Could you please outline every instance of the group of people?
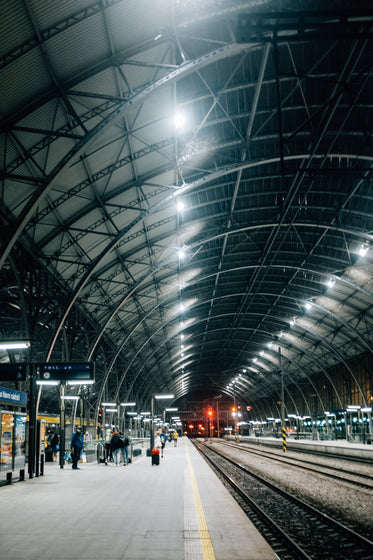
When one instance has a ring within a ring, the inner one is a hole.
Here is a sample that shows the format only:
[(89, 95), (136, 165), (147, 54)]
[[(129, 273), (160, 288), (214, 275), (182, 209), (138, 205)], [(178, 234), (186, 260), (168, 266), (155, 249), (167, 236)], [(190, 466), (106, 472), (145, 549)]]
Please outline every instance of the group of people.
[[(111, 436), (110, 443), (110, 456), (114, 462), (115, 466), (120, 466), (121, 462), (125, 466), (127, 466), (129, 462), (129, 454), (131, 441), (129, 436), (122, 433), (122, 431), (113, 431)], [(107, 456), (105, 459), (105, 464), (107, 464)]]
[[(162, 459), (164, 456), (164, 451), (165, 445), (168, 439), (168, 436), (160, 430), (158, 430), (155, 434), (154, 447), (159, 449)], [(178, 432), (174, 431), (171, 437), (173, 437), (172, 438), (174, 442), (174, 447), (178, 446), (177, 445), (178, 436)]]
[[(131, 442), (129, 435), (125, 435), (122, 431), (118, 431), (114, 430), (111, 435), (110, 441), (107, 442), (105, 452), (105, 464), (108, 465), (108, 460), (113, 462), (115, 466), (120, 466), (122, 462), (124, 466), (127, 466), (129, 462), (129, 454)], [(70, 446), (70, 450), (72, 462), (72, 469), (79, 469), (78, 464), (83, 448), (83, 436), (81, 428), (77, 427), (76, 431), (73, 433)], [(158, 430), (155, 435), (154, 447), (159, 449), (161, 457), (164, 457), (164, 449), (168, 436), (160, 430)], [(171, 437), (173, 438), (175, 448), (177, 446), (178, 434), (175, 430)]]

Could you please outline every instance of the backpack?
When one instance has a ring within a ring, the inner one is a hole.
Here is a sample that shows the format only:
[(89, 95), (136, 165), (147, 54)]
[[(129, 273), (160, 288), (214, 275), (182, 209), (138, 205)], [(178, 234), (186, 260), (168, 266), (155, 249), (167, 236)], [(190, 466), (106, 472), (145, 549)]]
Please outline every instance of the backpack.
[(126, 447), (130, 445), (130, 441), (128, 436), (125, 436), (124, 441), (124, 447)]

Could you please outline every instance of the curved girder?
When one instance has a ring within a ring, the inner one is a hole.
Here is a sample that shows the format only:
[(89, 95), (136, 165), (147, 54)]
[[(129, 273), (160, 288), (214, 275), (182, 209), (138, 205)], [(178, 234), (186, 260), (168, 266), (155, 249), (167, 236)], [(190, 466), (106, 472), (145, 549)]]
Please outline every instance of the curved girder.
[(26, 225), (35, 213), (38, 207), (51, 190), (53, 183), (58, 177), (62, 170), (70, 163), (73, 158), (78, 156), (89, 143), (108, 126), (112, 125), (115, 120), (122, 116), (125, 111), (137, 104), (142, 102), (144, 98), (165, 85), (184, 76), (212, 62), (212, 60), (217, 61), (228, 56), (232, 56), (242, 51), (243, 46), (234, 43), (214, 50), (210, 53), (190, 62), (186, 63), (176, 70), (170, 73), (153, 84), (145, 88), (125, 102), (97, 124), (94, 128), (87, 132), (83, 139), (79, 140), (71, 150), (63, 156), (55, 167), (44, 180), (41, 187), (26, 205), (17, 221), (12, 232), (8, 235), (0, 256), (0, 268), (2, 267), (13, 246), (18, 239)]
[[(101, 337), (104, 333), (106, 328), (128, 299), (140, 288), (142, 284), (150, 279), (154, 275), (156, 271), (168, 265), (174, 257), (170, 257), (163, 262), (158, 263), (156, 267), (146, 274), (129, 293), (125, 295), (123, 299), (114, 309), (108, 318), (104, 322), (101, 320), (103, 327), (91, 349), (88, 359), (90, 359)], [(157, 301), (152, 308), (148, 310), (143, 316), (139, 316), (136, 320), (135, 325), (130, 328), (130, 332), (121, 346), (123, 347), (131, 335), (137, 328), (154, 310), (172, 300), (178, 292), (178, 289), (175, 289), (162, 298)], [(351, 330), (350, 325), (335, 314), (319, 305), (315, 304), (316, 308), (322, 309), (325, 314), (333, 317), (343, 324), (346, 329)], [(195, 286), (196, 288), (207, 279), (216, 275), (216, 272), (210, 275), (202, 276), (197, 279), (190, 281), (185, 287)], [(315, 270), (306, 268), (302, 270), (308, 273), (319, 275), (325, 277), (326, 273)], [(371, 352), (370, 344), (357, 332), (357, 336), (363, 345)], [(286, 298), (293, 301), (303, 303), (304, 300), (286, 295), (281, 295), (281, 298)], [(347, 285), (351, 285), (350, 281), (342, 277), (338, 277), (338, 281)], [(223, 271), (219, 271), (219, 274), (231, 274), (234, 269), (228, 269)], [(241, 270), (255, 269), (257, 266), (244, 266)], [(276, 293), (268, 294), (259, 292), (255, 295), (276, 295)], [(364, 292), (364, 288), (354, 285), (354, 288)], [(287, 266), (288, 269), (300, 270), (291, 266)], [(201, 241), (201, 245), (211, 240), (211, 239)], [(238, 294), (234, 293), (230, 295), (233, 297)], [(372, 296), (369, 292), (365, 291), (366, 294)]]
[[(138, 376), (140, 376), (143, 369), (148, 366), (147, 361), (153, 355), (144, 356), (144, 349), (150, 341), (148, 338), (138, 349), (122, 374), (120, 382), (117, 388), (117, 396), (121, 386), (126, 378), (127, 374), (133, 366), (138, 355), (141, 354), (142, 360), (142, 365), (137, 370), (137, 375), (133, 377), (129, 391), (131, 392), (133, 386), (136, 381)], [(302, 346), (297, 347), (301, 352), (301, 353), (306, 355), (309, 361), (315, 361), (317, 364), (317, 369), (323, 371), (325, 375), (330, 383), (342, 406), (342, 402), (339, 394), (332, 380), (328, 374), (322, 362), (317, 360), (316, 356), (309, 352)], [(169, 336), (162, 341), (161, 346), (167, 343), (175, 337), (179, 335), (181, 331), (177, 330), (176, 332), (172, 332)], [(164, 326), (161, 324), (157, 330), (153, 334), (151, 338), (163, 330)], [(295, 346), (294, 341), (287, 341), (291, 346)], [(190, 342), (194, 340), (194, 335), (190, 335)], [(322, 339), (319, 335), (314, 337), (319, 341)], [(304, 370), (302, 370), (304, 375), (308, 378), (308, 376)], [(268, 333), (269, 337), (273, 337), (273, 333)], [(225, 315), (224, 318), (228, 319), (230, 315)], [(254, 329), (245, 329), (245, 331), (252, 330)], [(296, 368), (300, 368), (299, 363)], [(197, 337), (202, 335), (196, 334)], [(305, 332), (309, 332), (308, 328)], [(211, 330), (211, 334), (215, 331)], [(167, 365), (163, 361), (163, 365)], [(151, 368), (147, 371), (151, 372)], [(334, 348), (329, 346), (329, 349)]]
[[(213, 354), (228, 354), (210, 384), (218, 391), (231, 368), (248, 360), (269, 340), (278, 340), (278, 330), (286, 330), (281, 344), (294, 380), (294, 390), (288, 398), (290, 407), (303, 407), (303, 382), (324, 402), (325, 396), (318, 393), (316, 379), (326, 377), (336, 393), (334, 367), (341, 364), (365, 403), (369, 397), (353, 360), (359, 353), (371, 361), (372, 266), (368, 256), (360, 262), (351, 254), (360, 244), (373, 245), (370, 136), (372, 64), (369, 60), (369, 35), (359, 35), (373, 19), (362, 12), (363, 24), (342, 42), (332, 36), (321, 43), (289, 34), (262, 33), (260, 19), (254, 24), (259, 31), (254, 42), (234, 43), (238, 15), (263, 4), (276, 20), (276, 2), (225, 2), (223, 7), (207, 0), (196, 15), (189, 13), (187, 3), (172, 4), (172, 19), (165, 15), (162, 32), (151, 21), (138, 36), (119, 34), (109, 23), (117, 12), (124, 16), (126, 2), (115, 0), (81, 7), (79, 1), (73, 14), (68, 8), (42, 18), (37, 4), (26, 10), (38, 41), (33, 41), (20, 29), (20, 44), (0, 56), (0, 73), (15, 70), (19, 61), (28, 65), (40, 49), (45, 72), (41, 85), (41, 67), (35, 67), (35, 81), (25, 93), (19, 88), (2, 122), (3, 194), (15, 183), (14, 196), (2, 196), (3, 241), (0, 262), (1, 272), (22, 247), (64, 289), (49, 312), (43, 308), (43, 322), (53, 313), (51, 342), (35, 320), (35, 335), (41, 336), (48, 360), (59, 357), (98, 359), (99, 392), (120, 395), (124, 386), (145, 399), (151, 375), (158, 376), (182, 398), (205, 382)], [(105, 11), (105, 23), (95, 37), (97, 49), (73, 65), (68, 50), (57, 53), (53, 39), (63, 42), (64, 32), (89, 44), (86, 22), (97, 23)], [(200, 346), (187, 350), (189, 373), (179, 373), (178, 335), (183, 330), (172, 307), (186, 298), (195, 302), (184, 314), (184, 332)], [(188, 109), (192, 126), (184, 136), (164, 126), (169, 108)], [(26, 315), (36, 295), (31, 276), (22, 305), (25, 327), (34, 325)], [(189, 204), (189, 219), (170, 215), (171, 204), (181, 199)], [(268, 409), (265, 398), (271, 396), (254, 385), (254, 400), (261, 413)], [(191, 259), (180, 263), (171, 253), (174, 245), (189, 247)], [(326, 296), (323, 282), (333, 276), (337, 289)], [(268, 356), (263, 368), (274, 372), (277, 363)], [(313, 300), (313, 311), (304, 314), (302, 301)], [(295, 21), (294, 14), (284, 7), (280, 18)], [(185, 231), (201, 222), (201, 227), (186, 238)], [(4, 332), (12, 330), (12, 316), (4, 325)], [(80, 329), (75, 329), (74, 320), (85, 318)], [(302, 315), (290, 329), (288, 320)], [(131, 8), (141, 13), (142, 0)], [(335, 14), (339, 26), (344, 29), (344, 20)], [(49, 21), (38, 30), (38, 21)], [(343, 407), (341, 394), (335, 397)]]

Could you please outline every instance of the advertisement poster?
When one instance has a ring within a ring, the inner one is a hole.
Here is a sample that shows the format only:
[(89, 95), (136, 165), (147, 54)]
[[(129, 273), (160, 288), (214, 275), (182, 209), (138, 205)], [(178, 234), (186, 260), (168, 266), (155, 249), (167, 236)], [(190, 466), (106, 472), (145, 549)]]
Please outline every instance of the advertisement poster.
[(14, 469), (24, 469), (26, 462), (26, 423), (27, 419), (25, 414), (20, 413), (16, 413), (15, 418), (14, 455)]
[(12, 461), (13, 437), (14, 415), (12, 412), (7, 412), (3, 411), (1, 414), (1, 423), (0, 442), (1, 446), (0, 451), (0, 470), (7, 471), (12, 470)]
[(46, 431), (46, 424), (45, 420), (40, 420), (40, 454), (43, 455), (44, 455), (45, 451), (45, 447)]

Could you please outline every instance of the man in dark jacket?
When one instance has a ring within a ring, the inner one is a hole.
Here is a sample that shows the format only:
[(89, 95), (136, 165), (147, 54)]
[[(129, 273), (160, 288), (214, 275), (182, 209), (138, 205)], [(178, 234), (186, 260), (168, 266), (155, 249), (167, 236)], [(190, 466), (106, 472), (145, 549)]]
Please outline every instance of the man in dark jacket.
[(72, 469), (76, 470), (80, 468), (77, 466), (83, 447), (83, 439), (82, 432), (80, 427), (77, 427), (76, 431), (72, 436), (70, 448), (71, 448), (72, 468)]

